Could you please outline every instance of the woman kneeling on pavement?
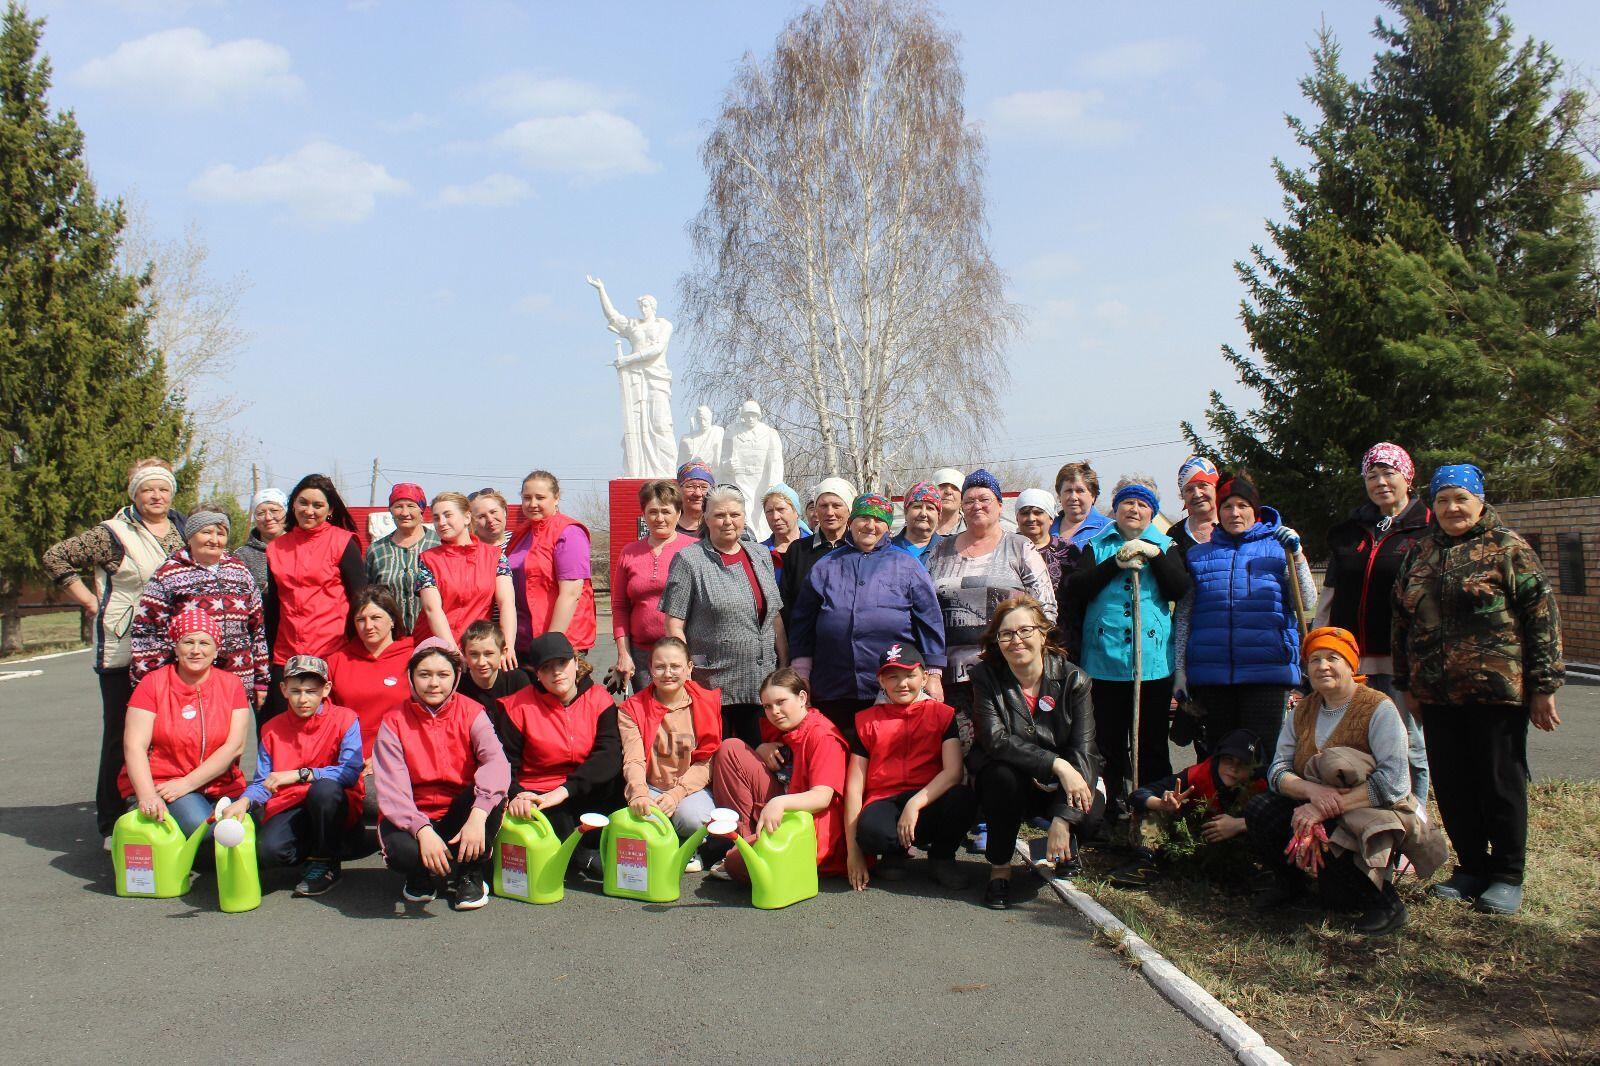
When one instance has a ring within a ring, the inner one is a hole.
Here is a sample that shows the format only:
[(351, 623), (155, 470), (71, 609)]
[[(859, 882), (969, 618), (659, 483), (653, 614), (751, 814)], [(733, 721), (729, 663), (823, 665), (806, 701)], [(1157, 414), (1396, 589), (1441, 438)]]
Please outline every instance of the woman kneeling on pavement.
[(1249, 836), (1258, 861), (1273, 874), (1273, 882), (1256, 897), (1257, 909), (1273, 909), (1296, 899), (1305, 888), (1305, 873), (1315, 874), (1322, 903), (1326, 908), (1362, 911), (1353, 929), (1368, 936), (1390, 933), (1404, 925), (1408, 914), (1392, 883), (1399, 852), (1407, 856), (1425, 880), (1443, 859), (1443, 842), (1420, 817), (1411, 794), (1406, 729), (1390, 698), (1361, 683), (1359, 647), (1352, 633), (1337, 627), (1323, 627), (1311, 632), (1304, 643), (1312, 691), (1284, 721), (1268, 776), (1269, 791), (1251, 801), (1245, 811)]
[(329, 665), (319, 657), (298, 654), (287, 661), (281, 686), (289, 711), (274, 718), (261, 730), (253, 782), (225, 813), (226, 817), (239, 817), (253, 810), (262, 824), (257, 840), (257, 854), (265, 866), (292, 866), (305, 863), (295, 896), (318, 896), (329, 890), (340, 880), (342, 859), (352, 857), (360, 842), (364, 799), (362, 734), (355, 711), (330, 703)]
[(1104, 793), (1096, 785), (1100, 777), (1100, 759), (1096, 746), (1090, 679), (1047, 639), (1051, 624), (1040, 603), (1026, 596), (1016, 596), (998, 605), (982, 640), (982, 659), (972, 670), (975, 740), (967, 764), (975, 777), (987, 828), (986, 856), (991, 867), (984, 903), (992, 909), (1008, 908), (1011, 864), (1017, 831), (1025, 819), (1046, 815), (1050, 820), (1044, 860), (1070, 876), (1080, 869), (1074, 838), (1099, 822), (1104, 810)]
[(715, 805), (710, 791), (711, 761), (721, 742), (721, 691), (705, 688), (691, 680), (688, 646), (676, 637), (662, 637), (653, 644), (648, 662), (651, 684), (624, 702), (617, 719), (622, 749), (622, 772), (626, 803), (640, 818), (657, 809), (670, 819), (680, 838), (688, 837), (711, 819)]
[[(771, 832), (779, 826), (786, 810), (812, 813), (817, 837), (819, 875), (836, 876), (846, 873), (843, 808), (848, 752), (844, 735), (820, 712), (810, 707), (808, 682), (790, 668), (780, 668), (764, 678), (759, 691), (768, 733), (777, 737), (754, 748), (739, 738), (725, 739), (712, 762), (712, 791), (718, 803), (738, 813), (738, 833), (748, 841), (755, 841), (758, 831)], [(708, 874), (748, 883), (749, 875), (741, 852), (732, 849)], [(787, 786), (781, 772), (788, 767)]]
[(380, 807), (379, 837), (387, 866), (405, 876), (403, 898), (409, 902), (428, 902), (436, 897), (435, 879), (446, 882), (457, 911), (484, 907), (488, 898), (486, 875), (493, 840), (501, 822), (510, 775), (506, 757), (484, 708), (456, 691), (463, 670), (458, 652), (443, 639), (431, 637), (417, 645), (407, 666), (411, 696), (384, 716), (373, 750), (375, 783)]
[[(592, 666), (579, 657), (565, 634), (550, 631), (534, 639), (522, 661), (535, 672), (532, 684), (501, 699), (494, 722), (511, 769), (513, 782), (507, 812), (515, 817), (527, 818), (535, 808), (542, 812), (560, 837), (572, 832), (584, 813), (610, 813), (621, 805), (621, 746), (616, 705), (609, 691), (591, 680)], [(595, 881), (600, 879), (598, 854), (585, 844), (572, 867)]]
[(976, 804), (970, 788), (962, 783), (962, 753), (953, 707), (925, 696), (929, 678), (916, 645), (894, 642), (879, 656), (877, 682), (889, 699), (860, 712), (854, 724), (844, 806), (849, 881), (858, 892), (869, 884), (869, 860), (876, 860), (875, 874), (888, 882), (905, 878), (906, 849), (914, 845), (928, 850), (933, 880), (952, 891), (966, 887), (954, 856), (973, 819)]
[(1549, 581), (1529, 543), (1505, 526), (1485, 502), (1482, 473), (1473, 465), (1441, 467), (1429, 484), (1435, 519), (1405, 559), (1395, 583), (1392, 645), (1396, 688), (1422, 723), (1433, 791), (1457, 858), (1456, 872), (1429, 893), (1446, 900), (1472, 900), (1480, 912), (1514, 913), (1521, 905), (1527, 835), (1528, 725), (1552, 732), (1560, 723), (1555, 694), (1564, 681), (1560, 624)]
[(237, 676), (214, 665), (221, 644), (220, 627), (208, 613), (191, 605), (173, 618), (167, 633), (174, 647), (174, 662), (161, 666), (141, 679), (128, 703), (123, 745), (125, 764), (118, 783), (123, 799), (151, 818), (162, 819), (170, 813), (186, 836), (208, 820), (218, 799), (241, 792), (245, 786), (238, 763), (250, 725), (250, 702)]

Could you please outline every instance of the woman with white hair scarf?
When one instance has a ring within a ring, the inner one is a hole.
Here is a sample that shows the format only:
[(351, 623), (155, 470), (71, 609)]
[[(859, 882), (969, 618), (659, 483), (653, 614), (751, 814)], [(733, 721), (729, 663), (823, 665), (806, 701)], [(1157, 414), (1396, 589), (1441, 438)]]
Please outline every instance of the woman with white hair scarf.
[[(42, 567), (53, 582), (95, 620), (94, 667), (99, 677), (102, 700), (103, 733), (96, 799), (97, 822), (102, 836), (108, 837), (125, 807), (116, 783), (123, 767), (122, 745), (127, 705), (134, 687), (129, 674), (132, 619), (146, 583), (169, 554), (182, 546), (182, 518), (170, 509), (178, 485), (169, 463), (154, 457), (136, 461), (128, 472), (127, 492), (131, 503), (109, 519), (80, 534), (53, 545), (42, 557)], [(78, 574), (85, 569), (94, 570), (96, 590), (91, 593)]]

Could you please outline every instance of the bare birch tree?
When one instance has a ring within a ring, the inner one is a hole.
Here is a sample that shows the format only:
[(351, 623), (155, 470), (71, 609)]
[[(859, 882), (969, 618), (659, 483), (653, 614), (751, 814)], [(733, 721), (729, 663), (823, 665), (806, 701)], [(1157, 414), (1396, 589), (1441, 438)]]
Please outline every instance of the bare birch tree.
[(790, 466), (810, 474), (842, 474), (862, 488), (882, 486), (886, 470), (909, 452), (976, 448), (986, 435), (1007, 377), (1003, 349), (1020, 325), (1021, 311), (1003, 297), (1004, 277), (988, 253), (983, 190), (984, 141), (963, 113), (963, 79), (955, 41), (916, 0), (829, 0), (795, 17), (765, 60), (745, 56), (701, 155), (710, 182), (706, 202), (690, 229), (697, 261), (679, 285), (693, 328), (689, 383), (697, 394), (728, 410), (753, 397), (784, 437)]

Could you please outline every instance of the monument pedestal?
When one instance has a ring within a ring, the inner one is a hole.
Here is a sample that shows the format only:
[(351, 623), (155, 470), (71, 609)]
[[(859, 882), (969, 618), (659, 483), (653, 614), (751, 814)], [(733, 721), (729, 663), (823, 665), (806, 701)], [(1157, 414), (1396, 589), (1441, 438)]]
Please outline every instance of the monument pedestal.
[(657, 478), (619, 478), (609, 481), (609, 513), (610, 517), (609, 562), (611, 577), (614, 586), (616, 565), (624, 547), (647, 535), (638, 498), (639, 489)]

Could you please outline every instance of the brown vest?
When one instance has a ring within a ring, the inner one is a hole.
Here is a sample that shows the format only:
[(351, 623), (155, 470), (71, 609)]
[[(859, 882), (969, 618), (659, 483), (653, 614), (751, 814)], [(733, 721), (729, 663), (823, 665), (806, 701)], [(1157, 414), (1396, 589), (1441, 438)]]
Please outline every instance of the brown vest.
[(1358, 685), (1353, 696), (1342, 717), (1334, 727), (1321, 747), (1316, 744), (1315, 735), (1317, 718), (1325, 703), (1320, 695), (1314, 692), (1302, 700), (1295, 709), (1293, 723), (1296, 746), (1293, 761), (1294, 772), (1304, 778), (1306, 764), (1326, 747), (1349, 747), (1371, 755), (1368, 733), (1369, 723), (1374, 712), (1389, 697), (1365, 685)]

